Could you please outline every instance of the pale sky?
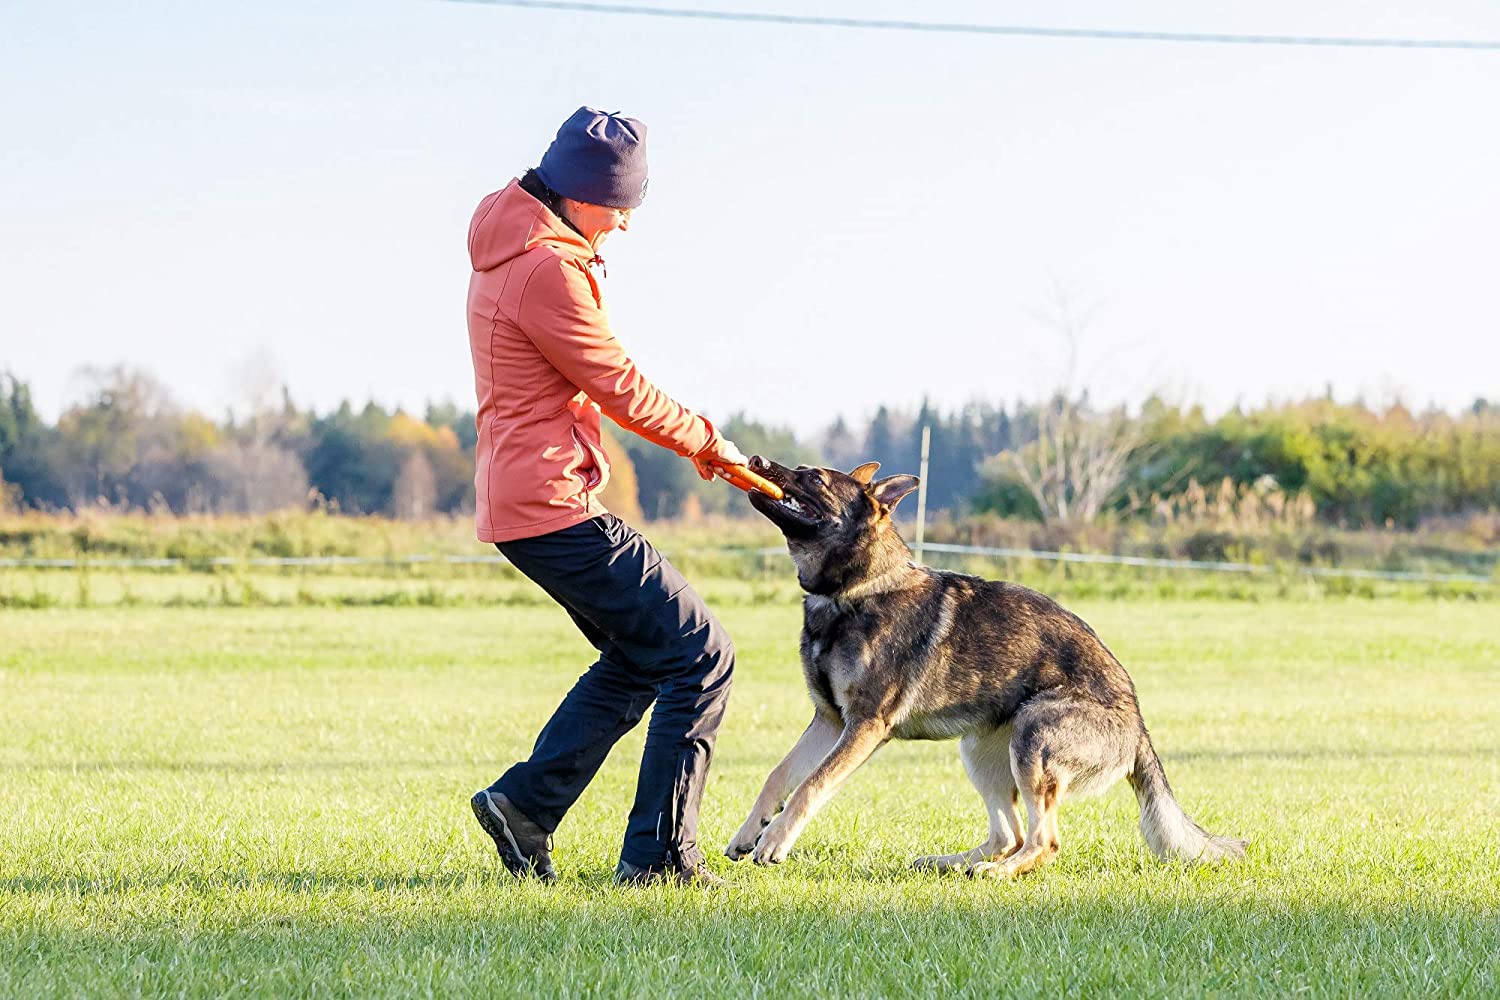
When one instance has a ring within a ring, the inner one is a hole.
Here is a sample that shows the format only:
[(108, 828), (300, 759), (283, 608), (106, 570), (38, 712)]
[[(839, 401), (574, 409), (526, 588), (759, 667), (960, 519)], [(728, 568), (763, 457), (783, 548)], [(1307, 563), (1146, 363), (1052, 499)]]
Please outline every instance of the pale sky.
[[(158, 375), (183, 403), (217, 416), (242, 395), (240, 372), (270, 360), (299, 403), (326, 409), (345, 397), (419, 409), (430, 398), (473, 404), (464, 315), (467, 223), (477, 200), (536, 162), (561, 121), (582, 103), (625, 112), (648, 123), (652, 188), (629, 233), (611, 238), (604, 287), (617, 332), (651, 378), (687, 404), (718, 418), (737, 410), (808, 431), (841, 414), (859, 420), (878, 404), (1036, 398), (1058, 379), (1056, 339), (1035, 321), (1060, 282), (1097, 309), (1083, 344), (1083, 371), (1096, 398), (1137, 401), (1152, 389), (1215, 408), (1319, 392), (1453, 408), (1500, 395), (1500, 52), (1288, 48), (959, 36), (661, 20), (443, 3), (0, 3), (0, 364), (29, 382), (49, 419), (79, 394), (78, 366), (124, 363)], [(1500, 3), (1463, 0), (1376, 6), (1361, 2), (921, 3), (735, 0), (726, 9), (1092, 28), (1500, 39)]]

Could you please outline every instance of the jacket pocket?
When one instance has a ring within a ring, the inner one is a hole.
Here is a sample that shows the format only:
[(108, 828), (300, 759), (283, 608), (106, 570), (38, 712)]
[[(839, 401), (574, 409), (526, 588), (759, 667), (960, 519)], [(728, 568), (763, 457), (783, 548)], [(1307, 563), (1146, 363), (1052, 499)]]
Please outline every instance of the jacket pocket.
[(594, 489), (602, 479), (602, 463), (600, 458), (587, 443), (579, 432), (575, 423), (570, 430), (579, 459), (580, 468), (589, 463), (593, 467), (584, 473), (585, 481), (585, 489)]

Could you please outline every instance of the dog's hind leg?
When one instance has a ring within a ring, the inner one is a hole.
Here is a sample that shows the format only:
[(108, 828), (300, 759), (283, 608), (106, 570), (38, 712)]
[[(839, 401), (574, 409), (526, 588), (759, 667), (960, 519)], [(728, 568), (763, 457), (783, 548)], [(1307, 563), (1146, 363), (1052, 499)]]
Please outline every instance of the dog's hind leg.
[(1024, 837), (1018, 805), (1019, 797), (1011, 765), (1009, 749), (1011, 730), (1008, 726), (1001, 729), (966, 735), (960, 740), (959, 749), (966, 773), (984, 801), (989, 821), (989, 836), (984, 843), (968, 851), (956, 854), (922, 856), (913, 861), (914, 867), (941, 870), (965, 869), (978, 863), (1008, 856), (1020, 848)]
[(761, 832), (782, 809), (789, 794), (802, 783), (834, 746), (841, 732), (839, 725), (815, 714), (813, 720), (786, 756), (769, 775), (746, 820), (725, 849), (726, 856), (738, 861), (751, 853)]
[(1063, 695), (1032, 698), (1016, 715), (1009, 750), (1014, 779), (1028, 813), (1028, 832), (1020, 850), (1001, 861), (981, 864), (970, 871), (974, 874), (1011, 877), (1030, 871), (1053, 858), (1060, 850), (1058, 811), (1064, 797), (1070, 790), (1082, 795), (1097, 793), (1122, 777), (1130, 765), (1132, 716), (1087, 698)]
[(1059, 852), (1060, 842), (1057, 812), (1067, 785), (1062, 777), (1048, 768), (1031, 766), (1015, 768), (1019, 794), (1027, 809), (1029, 822), (1027, 834), (1019, 850), (1002, 860), (981, 862), (968, 870), (973, 876), (1012, 877), (1028, 872), (1049, 860)]

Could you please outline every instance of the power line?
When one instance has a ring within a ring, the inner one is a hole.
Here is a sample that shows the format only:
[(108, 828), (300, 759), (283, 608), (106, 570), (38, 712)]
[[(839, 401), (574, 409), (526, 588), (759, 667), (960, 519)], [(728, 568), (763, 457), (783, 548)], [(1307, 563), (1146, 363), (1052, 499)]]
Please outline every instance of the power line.
[(1444, 39), (1331, 37), (1327, 36), (1268, 35), (1055, 28), (1011, 25), (871, 19), (742, 11), (714, 10), (552, 0), (450, 0), (456, 2), (529, 9), (713, 21), (939, 33), (1080, 39), (1288, 46), (1472, 50), (1500, 50), (1500, 41)]

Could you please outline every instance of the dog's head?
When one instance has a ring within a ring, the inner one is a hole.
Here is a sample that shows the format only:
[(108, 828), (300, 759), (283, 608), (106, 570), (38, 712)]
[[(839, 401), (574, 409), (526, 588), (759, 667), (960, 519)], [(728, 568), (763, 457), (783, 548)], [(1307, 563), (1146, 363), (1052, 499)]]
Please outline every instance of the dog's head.
[(904, 562), (909, 553), (891, 521), (891, 513), (902, 498), (917, 488), (920, 480), (910, 475), (894, 475), (874, 482), (873, 477), (880, 463), (865, 463), (848, 474), (832, 469), (803, 466), (790, 469), (757, 456), (751, 458), (749, 468), (780, 487), (784, 495), (780, 501), (756, 490), (749, 494), (751, 505), (781, 530), (797, 565), (800, 584), (811, 593), (830, 594), (856, 586), (858, 582), (887, 570), (894, 561)]

